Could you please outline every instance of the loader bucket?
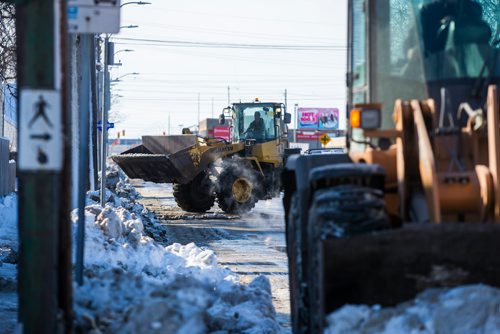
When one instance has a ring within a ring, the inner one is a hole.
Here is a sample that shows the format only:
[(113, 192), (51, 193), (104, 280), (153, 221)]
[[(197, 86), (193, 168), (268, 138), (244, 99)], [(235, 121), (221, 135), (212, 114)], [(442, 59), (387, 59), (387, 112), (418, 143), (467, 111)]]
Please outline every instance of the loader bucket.
[(111, 159), (119, 165), (119, 166), (129, 178), (139, 178), (145, 181), (149, 181), (157, 183), (186, 183), (192, 180), (201, 170), (198, 165), (197, 167), (191, 158), (190, 151), (192, 147), (189, 147), (172, 154), (167, 155), (163, 154), (148, 154), (128, 153), (112, 156)]
[[(322, 333), (327, 315), (341, 307), (348, 304), (379, 305), (383, 307), (390, 307), (414, 299), (419, 293), (432, 288), (450, 288), (471, 284), (483, 284), (500, 288), (500, 257), (498, 257), (498, 247), (500, 240), (500, 226), (489, 224), (460, 223), (447, 223), (439, 225), (409, 224), (401, 228), (349, 237), (309, 240), (317, 245), (318, 253), (305, 253), (313, 244), (292, 251), (288, 254), (303, 254), (290, 260), (297, 265), (302, 264), (307, 272), (297, 276), (297, 266), (291, 273), (291, 296), (295, 296), (298, 309), (293, 316), (295, 333)], [(288, 247), (298, 247), (297, 242), (289, 235)], [(289, 230), (294, 228), (288, 225)]]
[(428, 288), (447, 287), (479, 283), (500, 287), (500, 257), (498, 257), (498, 247), (500, 240), (500, 226), (489, 224), (469, 224), (448, 223), (439, 225), (431, 225), (409, 224), (402, 228), (387, 231), (341, 239), (328, 239), (321, 241), (322, 253), (320, 264), (321, 279), (312, 283), (324, 292), (324, 310), (326, 314), (345, 304), (378, 304), (384, 306), (392, 306), (413, 298), (419, 293)]

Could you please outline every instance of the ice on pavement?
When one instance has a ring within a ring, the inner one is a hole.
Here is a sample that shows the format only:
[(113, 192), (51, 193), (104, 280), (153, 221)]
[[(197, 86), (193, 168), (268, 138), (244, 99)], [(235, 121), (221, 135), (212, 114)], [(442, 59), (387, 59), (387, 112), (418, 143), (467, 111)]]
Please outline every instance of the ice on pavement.
[(430, 289), (421, 293), (413, 300), (391, 308), (382, 308), (378, 306), (354, 305), (346, 305), (327, 317), (328, 326), (324, 334), (368, 333), (387, 334), (398, 334), (402, 333), (413, 334), (500, 334), (500, 289), (482, 285), (470, 285), (447, 289)]

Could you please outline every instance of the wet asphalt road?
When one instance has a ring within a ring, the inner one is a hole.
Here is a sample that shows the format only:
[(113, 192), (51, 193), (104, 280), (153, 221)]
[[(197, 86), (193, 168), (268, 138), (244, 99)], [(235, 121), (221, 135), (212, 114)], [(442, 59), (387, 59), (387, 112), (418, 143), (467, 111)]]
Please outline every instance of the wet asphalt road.
[(177, 206), (173, 197), (171, 184), (157, 184), (134, 179), (133, 184), (142, 197), (140, 202), (152, 210), (166, 227), (168, 242), (177, 242), (183, 244), (194, 242), (199, 246), (209, 248), (215, 252), (221, 265), (227, 267), (240, 275), (240, 282), (248, 283), (258, 275), (264, 275), (270, 280), (273, 297), (273, 301), (277, 314), (278, 320), (283, 328), (284, 333), (290, 332), (290, 314), (288, 280), (288, 274), (285, 239), (284, 212), (280, 198), (264, 201), (259, 201), (251, 212), (242, 216), (225, 214), (218, 208), (217, 204), (208, 212), (204, 214), (197, 214), (184, 212)]

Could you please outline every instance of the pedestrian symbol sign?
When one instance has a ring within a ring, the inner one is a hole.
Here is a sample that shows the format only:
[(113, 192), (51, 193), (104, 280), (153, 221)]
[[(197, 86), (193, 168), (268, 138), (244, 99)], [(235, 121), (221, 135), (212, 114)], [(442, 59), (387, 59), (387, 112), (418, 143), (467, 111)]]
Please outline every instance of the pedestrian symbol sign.
[(26, 171), (60, 171), (62, 168), (62, 145), (61, 112), (60, 93), (52, 90), (37, 90), (27, 89), (21, 91), (20, 96), (19, 151), (19, 169)]
[(330, 141), (331, 140), (329, 136), (325, 133), (321, 136), (320, 135), (319, 141), (323, 144), (321, 145), (326, 146)]

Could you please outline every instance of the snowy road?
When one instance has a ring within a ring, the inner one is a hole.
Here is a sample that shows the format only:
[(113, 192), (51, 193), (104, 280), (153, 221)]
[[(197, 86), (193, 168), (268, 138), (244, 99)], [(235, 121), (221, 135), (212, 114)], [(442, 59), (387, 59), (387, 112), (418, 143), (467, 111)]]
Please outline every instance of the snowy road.
[(176, 241), (183, 244), (194, 242), (199, 246), (210, 248), (216, 253), (220, 264), (239, 274), (242, 282), (249, 282), (258, 275), (265, 275), (271, 282), (273, 301), (280, 323), (285, 333), (290, 331), (290, 317), (287, 263), (282, 202), (280, 198), (258, 202), (255, 208), (249, 214), (242, 216), (224, 214), (217, 206), (205, 214), (196, 214), (183, 212), (176, 204), (172, 194), (172, 186), (168, 184), (157, 184), (134, 179), (133, 184), (143, 198), (139, 201), (157, 214), (167, 228), (166, 240), (155, 240), (166, 245)]

